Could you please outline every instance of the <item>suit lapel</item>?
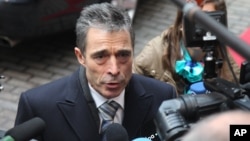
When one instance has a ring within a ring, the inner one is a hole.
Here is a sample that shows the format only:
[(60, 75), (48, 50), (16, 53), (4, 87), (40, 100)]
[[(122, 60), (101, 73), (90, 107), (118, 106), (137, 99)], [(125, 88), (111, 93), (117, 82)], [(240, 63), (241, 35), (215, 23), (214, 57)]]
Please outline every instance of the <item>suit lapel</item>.
[[(72, 80), (79, 80), (76, 82), (69, 82), (70, 87), (67, 92), (67, 96), (65, 97), (65, 101), (61, 101), (57, 103), (57, 104), (65, 119), (80, 140), (100, 140), (100, 136), (98, 132), (100, 124), (98, 113), (97, 109), (92, 98), (85, 95), (90, 94), (87, 81), (83, 78), (79, 79), (79, 75), (74, 75), (78, 78), (72, 78)], [(138, 81), (132, 77), (129, 84), (126, 88), (124, 114), (123, 125), (128, 132), (130, 138), (135, 137), (140, 133), (141, 127), (148, 121), (145, 119), (152, 104), (152, 94), (146, 93), (144, 89)], [(83, 134), (88, 131), (89, 135)], [(80, 82), (81, 79), (85, 81)], [(95, 106), (93, 109), (93, 105)]]
[(146, 119), (145, 118), (148, 113), (150, 107), (152, 102), (152, 95), (146, 93), (143, 87), (138, 83), (134, 82), (133, 77), (131, 81), (131, 82), (127, 88), (126, 87), (125, 102), (124, 116), (123, 125), (126, 129), (127, 130), (130, 137), (135, 137), (140, 131), (140, 129), (145, 122)]
[[(90, 103), (95, 105), (94, 101), (88, 101), (85, 96), (84, 93), (88, 92), (89, 95), (89, 91), (88, 89), (83, 91), (81, 84), (80, 85), (79, 75), (76, 75), (77, 78), (73, 78), (73, 79), (78, 80), (75, 85), (73, 82), (70, 87), (70, 88), (74, 88), (72, 92), (72, 89), (68, 90), (67, 95), (65, 98), (65, 101), (62, 101), (58, 102), (58, 106), (60, 110), (64, 116), (67, 122), (72, 128), (80, 140), (84, 140), (88, 139), (93, 140), (100, 140), (100, 137), (98, 132), (99, 130), (99, 124), (98, 127), (95, 119), (100, 117), (98, 117), (98, 111), (95, 112), (95, 118), (94, 118), (92, 114), (93, 112), (89, 106), (89, 102)], [(85, 83), (85, 88), (87, 87), (87, 83)], [(95, 107), (94, 110), (98, 110)], [(84, 134), (87, 132), (89, 134)], [(74, 87), (78, 86), (77, 87), (77, 88)], [(89, 131), (92, 130), (92, 132)], [(98, 120), (99, 123), (99, 118)]]

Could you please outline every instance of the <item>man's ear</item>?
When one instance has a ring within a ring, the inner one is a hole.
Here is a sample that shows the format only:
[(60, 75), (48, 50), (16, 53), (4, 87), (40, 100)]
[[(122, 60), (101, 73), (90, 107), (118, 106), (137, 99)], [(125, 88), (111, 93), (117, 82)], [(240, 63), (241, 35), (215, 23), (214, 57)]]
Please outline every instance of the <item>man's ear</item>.
[(75, 47), (74, 50), (76, 56), (78, 61), (81, 65), (85, 66), (85, 58), (82, 53), (80, 49), (77, 47)]

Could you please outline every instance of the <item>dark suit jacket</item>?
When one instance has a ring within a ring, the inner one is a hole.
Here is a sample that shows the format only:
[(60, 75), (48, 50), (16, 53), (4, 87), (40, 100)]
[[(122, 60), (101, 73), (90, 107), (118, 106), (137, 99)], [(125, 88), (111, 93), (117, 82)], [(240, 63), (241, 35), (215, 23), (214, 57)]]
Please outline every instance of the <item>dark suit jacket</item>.
[[(88, 99), (86, 96), (90, 95), (86, 79), (84, 77), (80, 82), (80, 68), (76, 72), (69, 76), (27, 91), (21, 94), (15, 125), (17, 125), (34, 117), (40, 117), (46, 122), (46, 130), (41, 134), (41, 139), (47, 141), (100, 141), (101, 137), (98, 132), (99, 128), (99, 121), (98, 112), (96, 108), (91, 109), (91, 103), (93, 107), (94, 102)], [(148, 136), (155, 133), (150, 133), (153, 119), (162, 101), (176, 97), (175, 89), (172, 86), (154, 79), (139, 75), (133, 74), (131, 79), (125, 91), (125, 103), (123, 125), (127, 131), (130, 139), (143, 136)]]

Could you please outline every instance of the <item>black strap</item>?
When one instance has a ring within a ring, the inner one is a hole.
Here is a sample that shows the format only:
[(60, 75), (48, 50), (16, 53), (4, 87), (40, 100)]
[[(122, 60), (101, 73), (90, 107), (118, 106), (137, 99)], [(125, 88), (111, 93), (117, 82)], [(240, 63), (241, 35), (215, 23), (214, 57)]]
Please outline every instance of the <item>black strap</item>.
[(79, 79), (82, 87), (83, 93), (87, 101), (89, 108), (90, 106), (91, 113), (94, 118), (97, 128), (98, 130), (100, 126), (100, 121), (98, 113), (98, 108), (97, 110), (96, 105), (90, 93), (90, 90), (88, 86), (88, 82), (86, 78), (85, 71), (84, 67), (81, 66), (79, 72)]

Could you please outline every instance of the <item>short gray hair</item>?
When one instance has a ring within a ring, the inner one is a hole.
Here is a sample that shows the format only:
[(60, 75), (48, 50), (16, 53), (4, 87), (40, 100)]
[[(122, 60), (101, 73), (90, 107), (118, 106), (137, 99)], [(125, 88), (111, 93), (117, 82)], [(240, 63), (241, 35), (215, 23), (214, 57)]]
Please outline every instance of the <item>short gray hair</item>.
[(109, 3), (99, 3), (97, 4), (93, 4), (83, 8), (77, 21), (76, 26), (76, 44), (79, 49), (84, 53), (85, 52), (86, 44), (86, 37), (89, 29), (93, 27), (94, 28), (98, 28), (106, 30), (111, 32), (113, 31), (117, 31), (124, 30), (129, 31), (131, 38), (132, 46), (134, 49), (134, 32), (132, 26), (132, 22), (127, 12), (123, 10), (116, 7)]

